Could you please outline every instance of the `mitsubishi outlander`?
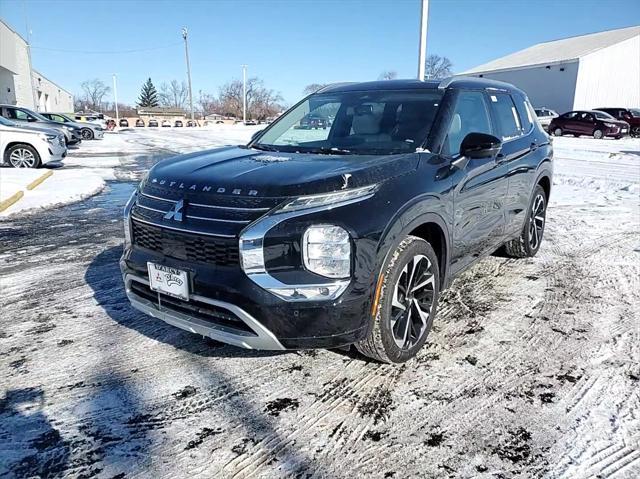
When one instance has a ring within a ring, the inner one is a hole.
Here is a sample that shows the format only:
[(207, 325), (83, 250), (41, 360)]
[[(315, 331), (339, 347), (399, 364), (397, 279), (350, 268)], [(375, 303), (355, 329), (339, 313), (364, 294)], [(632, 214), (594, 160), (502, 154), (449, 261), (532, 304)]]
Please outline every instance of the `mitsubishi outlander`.
[[(255, 134), (248, 144), (188, 154), (158, 162), (140, 184), (125, 207), (125, 243), (121, 267), (128, 297), (135, 308), (177, 327), (240, 347), (272, 350), (343, 347), (354, 344), (361, 353), (380, 361), (398, 363), (414, 357), (426, 340), (436, 313), (439, 294), (464, 270), (501, 247), (508, 256), (523, 258), (535, 255), (541, 246), (552, 179), (552, 142), (539, 123), (525, 93), (506, 83), (462, 77), (440, 81), (401, 80), (331, 85), (305, 98), (265, 129)], [(308, 117), (327, 119), (328, 128), (302, 129), (298, 126)]]

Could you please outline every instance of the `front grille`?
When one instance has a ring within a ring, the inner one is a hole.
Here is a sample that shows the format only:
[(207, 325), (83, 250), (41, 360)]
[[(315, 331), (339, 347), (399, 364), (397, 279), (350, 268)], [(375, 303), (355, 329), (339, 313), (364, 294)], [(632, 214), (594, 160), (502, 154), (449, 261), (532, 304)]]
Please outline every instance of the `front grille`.
[(136, 281), (132, 281), (130, 287), (133, 293), (142, 298), (157, 304), (159, 310), (168, 310), (184, 314), (211, 323), (211, 324), (245, 332), (255, 334), (247, 324), (230, 311), (223, 308), (200, 301), (194, 300), (187, 301), (161, 294), (151, 290), (148, 285)]
[(132, 218), (133, 242), (137, 246), (151, 250), (176, 259), (193, 261), (222, 266), (234, 266), (239, 264), (239, 250), (237, 240), (209, 237), (169, 230), (139, 222)]

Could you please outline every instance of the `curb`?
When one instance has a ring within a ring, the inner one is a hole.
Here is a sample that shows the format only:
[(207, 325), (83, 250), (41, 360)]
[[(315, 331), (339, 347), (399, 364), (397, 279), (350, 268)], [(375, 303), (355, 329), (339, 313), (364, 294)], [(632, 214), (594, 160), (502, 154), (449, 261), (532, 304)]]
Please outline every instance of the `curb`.
[[(17, 202), (24, 196), (24, 191), (20, 190), (7, 199), (0, 202), (0, 212), (4, 211)], [(27, 190), (33, 190), (48, 178), (53, 175), (53, 171), (49, 170), (38, 178), (27, 185)]]
[(35, 188), (48, 178), (53, 175), (53, 171), (49, 169), (49, 171), (27, 185), (27, 190), (32, 190)]
[(24, 192), (22, 191), (18, 191), (10, 197), (5, 200), (1, 201), (0, 202), (0, 212), (2, 212), (7, 209), (18, 201), (24, 196)]

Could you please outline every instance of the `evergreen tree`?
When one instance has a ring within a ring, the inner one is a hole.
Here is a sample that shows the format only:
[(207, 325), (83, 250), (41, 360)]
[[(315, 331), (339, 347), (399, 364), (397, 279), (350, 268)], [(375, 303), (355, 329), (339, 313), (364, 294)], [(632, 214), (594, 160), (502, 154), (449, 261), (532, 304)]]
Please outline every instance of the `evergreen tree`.
[(138, 102), (139, 107), (155, 107), (159, 106), (158, 95), (157, 91), (150, 78), (143, 84)]

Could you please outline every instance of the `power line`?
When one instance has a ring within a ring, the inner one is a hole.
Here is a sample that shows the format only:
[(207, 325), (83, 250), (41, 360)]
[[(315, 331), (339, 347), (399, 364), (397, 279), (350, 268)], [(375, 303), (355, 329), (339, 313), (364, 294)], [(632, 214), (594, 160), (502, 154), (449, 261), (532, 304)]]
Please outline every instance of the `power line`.
[(66, 53), (83, 54), (117, 54), (130, 53), (145, 52), (155, 50), (159, 50), (173, 47), (181, 44), (181, 42), (174, 43), (162, 46), (139, 49), (122, 50), (100, 51), (72, 50), (66, 49), (48, 48), (50, 47), (32, 46), (31, 48), (35, 49), (51, 51)]

